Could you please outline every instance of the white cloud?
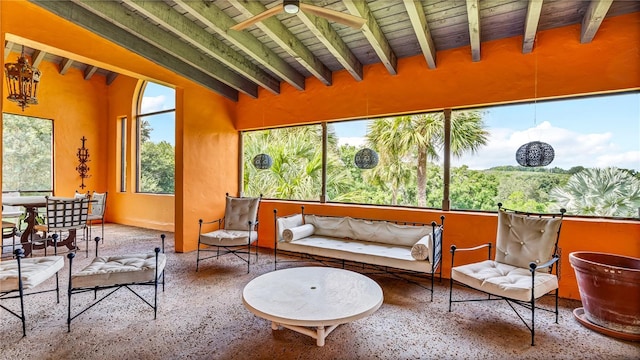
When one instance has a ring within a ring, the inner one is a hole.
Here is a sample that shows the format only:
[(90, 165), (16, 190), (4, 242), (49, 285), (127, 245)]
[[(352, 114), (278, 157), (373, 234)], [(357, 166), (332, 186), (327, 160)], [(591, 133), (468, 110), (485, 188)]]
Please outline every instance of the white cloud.
[(346, 144), (351, 145), (356, 147), (360, 147), (364, 145), (366, 142), (366, 138), (362, 137), (341, 137), (338, 139), (338, 143), (340, 146)]
[(166, 110), (171, 108), (168, 103), (166, 96), (162, 95), (153, 97), (147, 96), (143, 96), (141, 108), (141, 113), (143, 114), (160, 111), (162, 110)]
[(555, 154), (554, 160), (548, 167), (557, 167), (568, 169), (574, 166), (594, 167), (615, 166), (623, 168), (640, 169), (640, 151), (624, 151), (618, 146), (612, 142), (612, 134), (608, 132), (585, 134), (563, 128), (553, 127), (551, 123), (547, 121), (521, 132), (508, 129), (492, 129), (488, 145), (480, 149), (479, 155), (466, 155), (459, 159), (452, 158), (453, 167), (465, 164), (474, 169), (483, 169), (501, 165), (517, 165), (515, 158), (515, 153), (520, 146), (531, 141), (540, 141), (548, 143), (554, 148)]

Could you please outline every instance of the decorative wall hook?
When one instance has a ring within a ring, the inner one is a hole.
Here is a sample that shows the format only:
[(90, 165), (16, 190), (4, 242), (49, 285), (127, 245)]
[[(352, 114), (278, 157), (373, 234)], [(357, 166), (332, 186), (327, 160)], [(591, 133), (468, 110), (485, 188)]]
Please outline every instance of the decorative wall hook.
[(87, 186), (84, 183), (84, 179), (91, 177), (88, 173), (90, 169), (87, 164), (90, 160), (89, 159), (89, 152), (87, 148), (85, 148), (85, 142), (87, 139), (83, 136), (81, 139), (82, 143), (82, 147), (78, 149), (77, 156), (79, 161), (79, 165), (76, 168), (79, 174), (81, 179), (81, 183), (80, 188), (83, 189)]

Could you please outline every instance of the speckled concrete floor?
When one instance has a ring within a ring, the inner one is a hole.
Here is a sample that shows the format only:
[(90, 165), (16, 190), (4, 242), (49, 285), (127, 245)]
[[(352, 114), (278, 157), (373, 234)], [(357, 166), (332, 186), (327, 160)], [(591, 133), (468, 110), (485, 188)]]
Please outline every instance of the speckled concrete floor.
[[(199, 272), (195, 273), (195, 253), (174, 253), (173, 234), (167, 234), (168, 261), (165, 293), (160, 293), (158, 318), (153, 321), (153, 310), (126, 290), (117, 291), (112, 297), (73, 320), (70, 334), (66, 328), (68, 261), (60, 273), (61, 287), (61, 302), (56, 304), (53, 292), (26, 297), (27, 335), (23, 339), (19, 320), (0, 308), (0, 359), (442, 359), (640, 359), (640, 344), (610, 338), (585, 328), (574, 319), (571, 311), (581, 303), (563, 299), (559, 324), (554, 324), (551, 314), (539, 314), (537, 323), (536, 346), (531, 348), (529, 333), (507, 305), (501, 302), (462, 304), (454, 304), (454, 312), (448, 313), (448, 282), (437, 285), (433, 302), (429, 302), (429, 292), (423, 288), (385, 276), (370, 276), (384, 288), (384, 302), (378, 311), (368, 317), (340, 326), (328, 336), (325, 347), (317, 347), (313, 338), (288, 330), (271, 330), (270, 322), (255, 316), (244, 308), (241, 299), (242, 287), (252, 279), (273, 269), (273, 257), (270, 251), (262, 251), (257, 265), (247, 275), (242, 263), (230, 256), (203, 262)], [(159, 232), (108, 223), (102, 254), (150, 251), (159, 244)], [(79, 270), (90, 261), (80, 252), (74, 262), (74, 272)], [(92, 294), (74, 295), (74, 302), (78, 307), (91, 301)], [(16, 300), (4, 300), (3, 305), (17, 308)], [(53, 287), (53, 277), (37, 289)], [(141, 293), (151, 296), (150, 289), (144, 289)]]

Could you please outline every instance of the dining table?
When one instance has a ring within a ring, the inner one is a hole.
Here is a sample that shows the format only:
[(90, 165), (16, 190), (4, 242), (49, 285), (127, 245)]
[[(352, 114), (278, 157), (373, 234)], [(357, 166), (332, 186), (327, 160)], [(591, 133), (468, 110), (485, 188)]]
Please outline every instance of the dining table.
[(16, 197), (2, 196), (2, 204), (10, 206), (23, 206), (26, 210), (26, 217), (25, 221), (27, 225), (21, 235), (20, 240), (25, 256), (29, 256), (33, 250), (40, 249), (45, 249), (45, 255), (47, 246), (60, 247), (65, 246), (70, 250), (76, 250), (75, 242), (76, 236), (76, 229), (70, 229), (68, 237), (58, 241), (39, 234), (34, 228), (36, 225), (38, 213), (38, 208), (46, 208), (48, 199), (44, 196), (20, 196)]

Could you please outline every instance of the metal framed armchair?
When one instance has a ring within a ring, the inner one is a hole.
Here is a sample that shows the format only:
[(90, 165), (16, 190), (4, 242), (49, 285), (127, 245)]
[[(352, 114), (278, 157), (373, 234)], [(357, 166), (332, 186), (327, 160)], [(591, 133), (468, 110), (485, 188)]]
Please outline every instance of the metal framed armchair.
[[(452, 303), (463, 302), (505, 300), (529, 330), (531, 334), (531, 345), (534, 346), (535, 326), (535, 311), (540, 310), (555, 313), (555, 322), (558, 322), (558, 263), (559, 258), (558, 243), (564, 211), (562, 208), (558, 214), (542, 214), (528, 213), (505, 209), (499, 204), (495, 259), (491, 260), (491, 242), (471, 248), (458, 248), (454, 245), (451, 246), (452, 261), (451, 266), (449, 305), (449, 313), (452, 309)], [(454, 260), (456, 253), (479, 250), (488, 248), (488, 259), (480, 262), (456, 266)], [(462, 299), (453, 299), (454, 284), (456, 284), (479, 291), (488, 295), (484, 298)], [(537, 302), (544, 295), (555, 295), (555, 310), (540, 306)], [(530, 316), (524, 316), (513, 305), (518, 305), (530, 311)]]
[[(203, 260), (228, 254), (232, 254), (247, 263), (247, 274), (250, 270), (251, 256), (251, 248), (253, 244), (258, 238), (257, 226), (258, 228), (258, 211), (261, 197), (232, 197), (226, 194), (226, 205), (224, 218), (210, 221), (199, 220), (199, 231), (197, 255), (196, 272), (199, 268), (199, 262)], [(215, 255), (206, 256), (201, 258), (201, 252), (215, 252)], [(218, 227), (212, 231), (206, 232), (205, 228), (209, 228), (211, 224)], [(258, 259), (257, 243), (255, 249), (256, 263)]]
[(107, 196), (108, 192), (100, 193), (94, 191), (91, 196), (91, 210), (87, 217), (88, 231), (88, 238), (92, 238), (92, 226), (94, 222), (99, 221), (101, 225), (101, 232), (100, 237), (103, 244), (104, 242), (104, 219), (106, 208), (106, 204)]

